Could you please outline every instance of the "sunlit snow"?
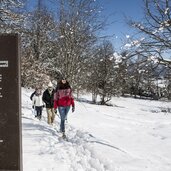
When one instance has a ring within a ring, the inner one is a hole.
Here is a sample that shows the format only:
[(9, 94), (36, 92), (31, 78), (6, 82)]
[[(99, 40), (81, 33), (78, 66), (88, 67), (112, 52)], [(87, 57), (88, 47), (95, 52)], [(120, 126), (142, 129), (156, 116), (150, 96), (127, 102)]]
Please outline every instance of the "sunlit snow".
[(59, 130), (59, 117), (56, 116), (55, 125), (51, 126), (46, 123), (47, 120), (45, 108), (43, 112), (43, 117), (41, 121), (37, 120), (34, 116), (31, 106), (31, 102), (29, 98), (32, 91), (30, 90), (22, 89), (22, 117), (23, 151), (23, 170), (26, 171), (171, 171), (171, 136), (170, 132), (171, 128), (171, 119), (170, 102), (165, 102), (149, 100), (143, 100), (130, 98), (114, 97), (111, 102), (112, 106), (103, 106), (90, 104), (91, 100), (89, 95), (80, 97), (79, 101), (76, 101), (76, 109), (75, 113), (69, 113), (66, 128), (67, 141), (62, 140)]

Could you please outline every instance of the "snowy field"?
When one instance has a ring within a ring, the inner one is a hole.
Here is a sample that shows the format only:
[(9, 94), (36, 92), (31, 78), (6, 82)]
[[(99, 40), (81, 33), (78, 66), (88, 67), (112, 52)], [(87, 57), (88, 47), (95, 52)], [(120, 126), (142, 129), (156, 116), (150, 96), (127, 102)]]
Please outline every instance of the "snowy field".
[(66, 134), (68, 138), (68, 141), (61, 140), (59, 130), (59, 119), (56, 115), (55, 121), (55, 125), (51, 126), (47, 124), (46, 110), (43, 111), (43, 117), (41, 121), (37, 120), (32, 113), (31, 104), (29, 97), (32, 91), (24, 89), (22, 89), (22, 112), (23, 156), (23, 170), (26, 171), (171, 171), (171, 113), (167, 112), (171, 106), (171, 102), (164, 102), (126, 98), (113, 98), (112, 101), (113, 106), (105, 106), (93, 105), (89, 103), (90, 97), (82, 96), (82, 100), (76, 102), (76, 111), (68, 114), (68, 122), (66, 126)]

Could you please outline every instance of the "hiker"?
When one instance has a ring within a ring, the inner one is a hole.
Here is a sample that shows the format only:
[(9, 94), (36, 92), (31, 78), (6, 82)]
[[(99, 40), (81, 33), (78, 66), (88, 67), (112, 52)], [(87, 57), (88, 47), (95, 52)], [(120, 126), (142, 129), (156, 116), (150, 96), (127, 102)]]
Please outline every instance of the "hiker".
[(53, 100), (54, 102), (54, 91), (53, 84), (50, 82), (49, 81), (48, 88), (44, 91), (43, 96), (42, 98), (44, 102), (46, 105), (47, 116), (47, 120), (48, 124), (53, 125), (55, 117), (54, 105)]
[(65, 138), (66, 138), (65, 131), (65, 121), (67, 117), (67, 115), (70, 109), (70, 106), (72, 106), (72, 112), (76, 111), (75, 110), (74, 98), (73, 98), (72, 94), (72, 90), (70, 86), (68, 80), (67, 82), (66, 78), (63, 78), (58, 82), (54, 96), (54, 107), (55, 111), (56, 111), (58, 107), (58, 109), (60, 116), (61, 120), (60, 125), (60, 132), (62, 132), (62, 137)]
[(36, 112), (36, 116), (34, 117), (37, 117), (40, 121), (42, 116), (42, 112), (44, 105), (42, 99), (42, 91), (40, 87), (39, 89), (37, 89), (33, 97), (32, 98), (32, 102), (33, 106), (32, 104), (33, 110), (34, 108)]
[(39, 86), (36, 86), (35, 91), (31, 94), (30, 99), (32, 102), (33, 97), (38, 89), (39, 89)]

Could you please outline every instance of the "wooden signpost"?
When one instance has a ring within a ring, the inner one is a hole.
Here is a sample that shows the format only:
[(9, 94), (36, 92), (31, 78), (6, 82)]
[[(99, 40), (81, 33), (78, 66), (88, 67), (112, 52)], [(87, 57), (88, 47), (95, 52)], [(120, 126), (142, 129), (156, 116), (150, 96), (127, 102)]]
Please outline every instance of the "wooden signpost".
[(7, 171), (22, 171), (22, 159), (21, 128), (21, 98), (20, 75), (20, 63), (19, 38), (17, 34), (0, 34), (0, 170)]

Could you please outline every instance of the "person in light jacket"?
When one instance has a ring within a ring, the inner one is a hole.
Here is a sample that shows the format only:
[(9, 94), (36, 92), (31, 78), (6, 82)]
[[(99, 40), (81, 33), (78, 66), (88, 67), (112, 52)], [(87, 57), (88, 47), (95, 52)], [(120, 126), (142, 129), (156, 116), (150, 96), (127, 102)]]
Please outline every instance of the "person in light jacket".
[(32, 98), (32, 105), (36, 112), (36, 116), (34, 117), (36, 117), (40, 120), (42, 116), (42, 112), (44, 104), (42, 98), (42, 90), (41, 89), (37, 89), (35, 93)]

